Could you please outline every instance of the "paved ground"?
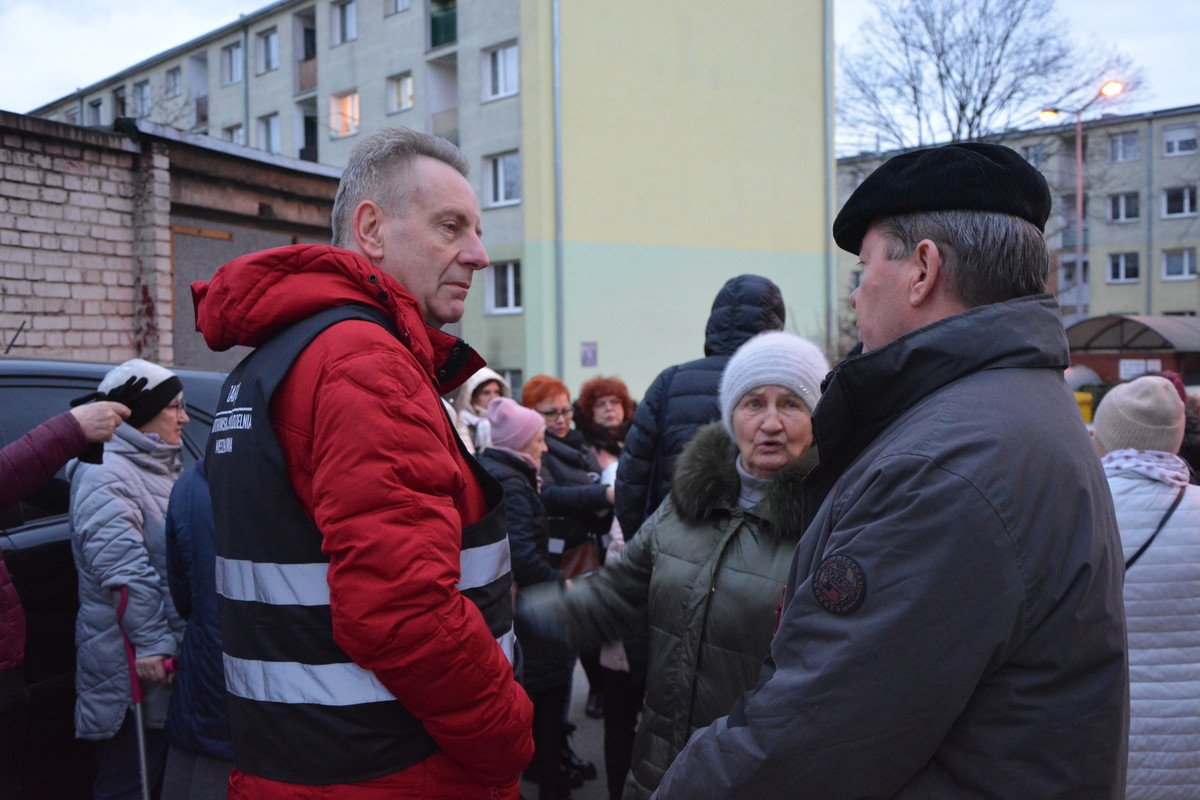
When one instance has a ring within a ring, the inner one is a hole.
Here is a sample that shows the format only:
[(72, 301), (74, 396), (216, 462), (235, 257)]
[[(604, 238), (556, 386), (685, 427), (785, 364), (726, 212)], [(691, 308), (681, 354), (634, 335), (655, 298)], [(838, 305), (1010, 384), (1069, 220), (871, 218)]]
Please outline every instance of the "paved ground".
[[(573, 739), (573, 746), (580, 757), (588, 759), (596, 765), (598, 773), (597, 779), (585, 783), (581, 788), (572, 790), (572, 800), (607, 800), (607, 791), (604, 773), (603, 750), (603, 721), (588, 718), (584, 712), (586, 702), (588, 686), (586, 675), (577, 663), (572, 687), (573, 689), (569, 718), (577, 727)], [(522, 796), (531, 800), (536, 800), (537, 794), (536, 786), (527, 782), (522, 782)]]

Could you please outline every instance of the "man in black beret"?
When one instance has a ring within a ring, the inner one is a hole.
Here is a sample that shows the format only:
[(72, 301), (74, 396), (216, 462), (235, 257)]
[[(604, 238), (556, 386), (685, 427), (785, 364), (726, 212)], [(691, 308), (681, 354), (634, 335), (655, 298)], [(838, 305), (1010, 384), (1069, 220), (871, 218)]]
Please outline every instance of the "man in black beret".
[(1043, 233), (1051, 198), (1042, 176), (1009, 148), (985, 144), (956, 144), (906, 153), (885, 163), (854, 192), (832, 226), (838, 246), (860, 255), (864, 278), (852, 296), (863, 340), (862, 352), (838, 365), (828, 376), (812, 422), (821, 464), (807, 479), (802, 507), (808, 524), (793, 561), (780, 622), (759, 686), (737, 703), (728, 716), (696, 734), (665, 775), (657, 798), (1123, 798), (1128, 724), (1128, 676), (1122, 596), (1123, 555), (1103, 472), (1062, 374), (1070, 358), (1058, 306), (1044, 291), (1049, 259)]

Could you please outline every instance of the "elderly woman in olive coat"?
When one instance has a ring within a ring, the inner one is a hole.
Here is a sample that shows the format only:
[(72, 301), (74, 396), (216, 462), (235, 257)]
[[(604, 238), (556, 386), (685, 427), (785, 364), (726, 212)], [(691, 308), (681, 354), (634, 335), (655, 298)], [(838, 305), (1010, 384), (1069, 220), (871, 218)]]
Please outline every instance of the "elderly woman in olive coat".
[(699, 430), (678, 461), (669, 498), (645, 523), (617, 563), (605, 566), (594, 580), (571, 591), (549, 590), (523, 603), (519, 614), (545, 631), (559, 633), (580, 647), (649, 634), (650, 666), (642, 718), (635, 738), (633, 766), (622, 795), (627, 800), (649, 797), (692, 733), (728, 712), (740, 695), (755, 686), (772, 636), (792, 553), (800, 535), (799, 484), (817, 460), (812, 448), (811, 417), (828, 364), (816, 346), (791, 334), (775, 332), (752, 338), (729, 360), (720, 389), (722, 420)]

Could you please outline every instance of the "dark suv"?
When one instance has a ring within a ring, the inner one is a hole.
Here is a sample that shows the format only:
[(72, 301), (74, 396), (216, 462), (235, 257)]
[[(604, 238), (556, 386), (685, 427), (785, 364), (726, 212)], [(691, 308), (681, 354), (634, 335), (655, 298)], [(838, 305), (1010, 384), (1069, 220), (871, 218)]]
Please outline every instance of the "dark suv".
[[(88, 798), (94, 774), (92, 743), (74, 739), (74, 625), (78, 604), (76, 572), (71, 551), (68, 512), (69, 485), (61, 470), (54, 480), (27, 501), (0, 515), (0, 547), (26, 613), (27, 629), (24, 687), (0, 695), (0, 729), (4, 746), (0, 747), (0, 776), (6, 777), (0, 796), (22, 800)], [(94, 390), (111, 365), (90, 363), (2, 358), (0, 362), (0, 446), (11, 443), (48, 418), (68, 409), (70, 400)], [(185, 468), (202, 456), (225, 374), (173, 368), (182, 381), (190, 421), (184, 430), (183, 453)]]

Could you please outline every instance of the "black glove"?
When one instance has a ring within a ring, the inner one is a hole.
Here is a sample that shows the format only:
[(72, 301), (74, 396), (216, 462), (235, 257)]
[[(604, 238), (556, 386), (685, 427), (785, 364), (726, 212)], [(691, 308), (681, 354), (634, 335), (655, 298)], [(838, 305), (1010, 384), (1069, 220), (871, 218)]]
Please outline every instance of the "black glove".
[[(131, 407), (132, 402), (148, 383), (147, 377), (130, 377), (125, 383), (105, 393), (97, 391), (69, 401), (72, 408), (87, 403), (101, 400), (118, 402)], [(103, 442), (98, 442), (89, 443), (79, 458), (82, 463), (101, 464), (103, 456)]]

